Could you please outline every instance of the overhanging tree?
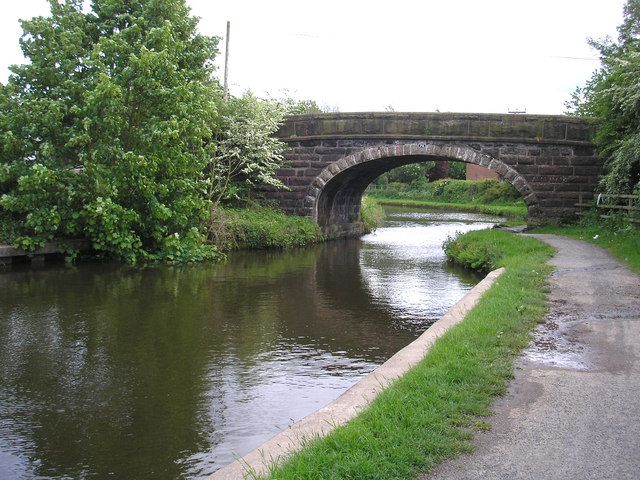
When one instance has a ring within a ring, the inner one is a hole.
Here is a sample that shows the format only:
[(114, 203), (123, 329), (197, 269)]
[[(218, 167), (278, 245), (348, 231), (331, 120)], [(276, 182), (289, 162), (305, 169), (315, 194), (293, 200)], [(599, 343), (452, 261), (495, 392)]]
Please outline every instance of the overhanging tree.
[(618, 28), (617, 42), (607, 38), (603, 40), (590, 40), (590, 44), (599, 52), (602, 65), (583, 88), (578, 88), (574, 93), (571, 101), (567, 103), (569, 113), (599, 117), (603, 122), (596, 139), (600, 153), (605, 159), (605, 174), (602, 179), (602, 187), (609, 193), (640, 193), (640, 0), (627, 0), (624, 9), (623, 22)]
[(221, 90), (211, 76), (218, 39), (197, 34), (198, 20), (191, 16), (184, 0), (94, 0), (88, 13), (82, 10), (82, 0), (50, 1), (51, 15), (22, 22), (24, 33), (20, 42), (28, 63), (11, 67), (12, 74), (0, 92), (0, 131), (2, 146), (0, 153), (0, 221), (9, 224), (18, 244), (32, 249), (53, 238), (83, 235), (92, 240), (94, 247), (132, 261), (142, 258), (199, 259), (213, 254), (212, 248), (204, 245), (202, 231), (208, 211), (206, 167), (215, 150), (213, 140), (219, 121), (217, 110)]

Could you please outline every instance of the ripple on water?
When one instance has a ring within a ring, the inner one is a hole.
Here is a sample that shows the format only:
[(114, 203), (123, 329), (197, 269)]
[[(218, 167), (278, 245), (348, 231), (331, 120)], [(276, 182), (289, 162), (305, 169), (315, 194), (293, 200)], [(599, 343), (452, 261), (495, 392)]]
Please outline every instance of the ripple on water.
[(419, 335), (477, 282), (477, 278), (448, 266), (441, 246), (449, 235), (474, 229), (487, 228), (497, 220), (483, 215), (419, 212), (393, 209), (386, 226), (359, 240), (332, 242), (313, 248), (282, 252), (244, 252), (233, 255), (225, 265), (212, 266), (133, 268), (107, 264), (87, 264), (69, 268), (52, 264), (38, 270), (18, 269), (1, 274), (0, 305), (0, 478), (95, 478), (200, 478), (261, 444), (279, 431), (331, 401)]

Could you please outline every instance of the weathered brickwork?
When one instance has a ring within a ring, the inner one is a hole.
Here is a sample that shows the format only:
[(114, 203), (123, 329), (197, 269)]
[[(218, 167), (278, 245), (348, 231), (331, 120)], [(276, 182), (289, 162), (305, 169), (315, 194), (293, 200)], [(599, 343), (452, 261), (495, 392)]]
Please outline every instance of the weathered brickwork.
[(317, 221), (329, 236), (342, 236), (359, 234), (360, 197), (368, 185), (382, 173), (405, 164), (434, 160), (461, 161), (486, 167), (496, 172), (515, 186), (522, 195), (529, 208), (529, 223), (533, 225), (562, 222), (574, 216), (579, 194), (588, 199), (593, 194), (601, 167), (592, 140), (597, 127), (596, 123), (570, 117), (555, 116), (465, 114), (429, 114), (368, 113), (364, 114), (328, 114), (290, 117), (279, 133), (279, 137), (289, 144), (286, 167), (279, 170), (278, 177), (289, 187), (289, 191), (269, 189), (265, 192), (268, 197), (275, 200), (289, 213), (311, 217)]

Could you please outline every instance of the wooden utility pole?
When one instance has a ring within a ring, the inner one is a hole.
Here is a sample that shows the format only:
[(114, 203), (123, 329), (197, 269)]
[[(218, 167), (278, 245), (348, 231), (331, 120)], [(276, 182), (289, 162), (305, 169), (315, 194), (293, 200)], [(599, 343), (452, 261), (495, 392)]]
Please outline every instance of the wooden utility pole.
[(224, 79), (224, 88), (223, 92), (225, 100), (229, 98), (228, 81), (228, 74), (229, 52), (229, 48), (230, 26), (230, 21), (227, 21), (226, 32), (226, 39), (225, 56)]

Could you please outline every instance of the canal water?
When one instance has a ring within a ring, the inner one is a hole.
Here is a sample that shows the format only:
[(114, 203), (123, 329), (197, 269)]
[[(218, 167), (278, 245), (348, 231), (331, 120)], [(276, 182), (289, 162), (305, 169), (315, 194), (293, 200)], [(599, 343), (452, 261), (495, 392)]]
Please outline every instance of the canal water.
[(286, 252), (244, 252), (233, 254), (225, 265), (138, 268), (102, 263), (86, 263), (78, 266), (48, 265), (38, 268), (15, 268), (0, 273), (0, 478), (121, 478), (154, 479), (201, 478), (253, 449), (281, 430), (336, 398), (357, 381), (417, 337), (470, 289), (479, 278), (446, 265), (441, 243), (454, 233), (490, 227), (500, 219), (474, 214), (418, 212), (395, 208), (389, 209), (385, 226), (361, 239), (331, 242), (317, 247)]

